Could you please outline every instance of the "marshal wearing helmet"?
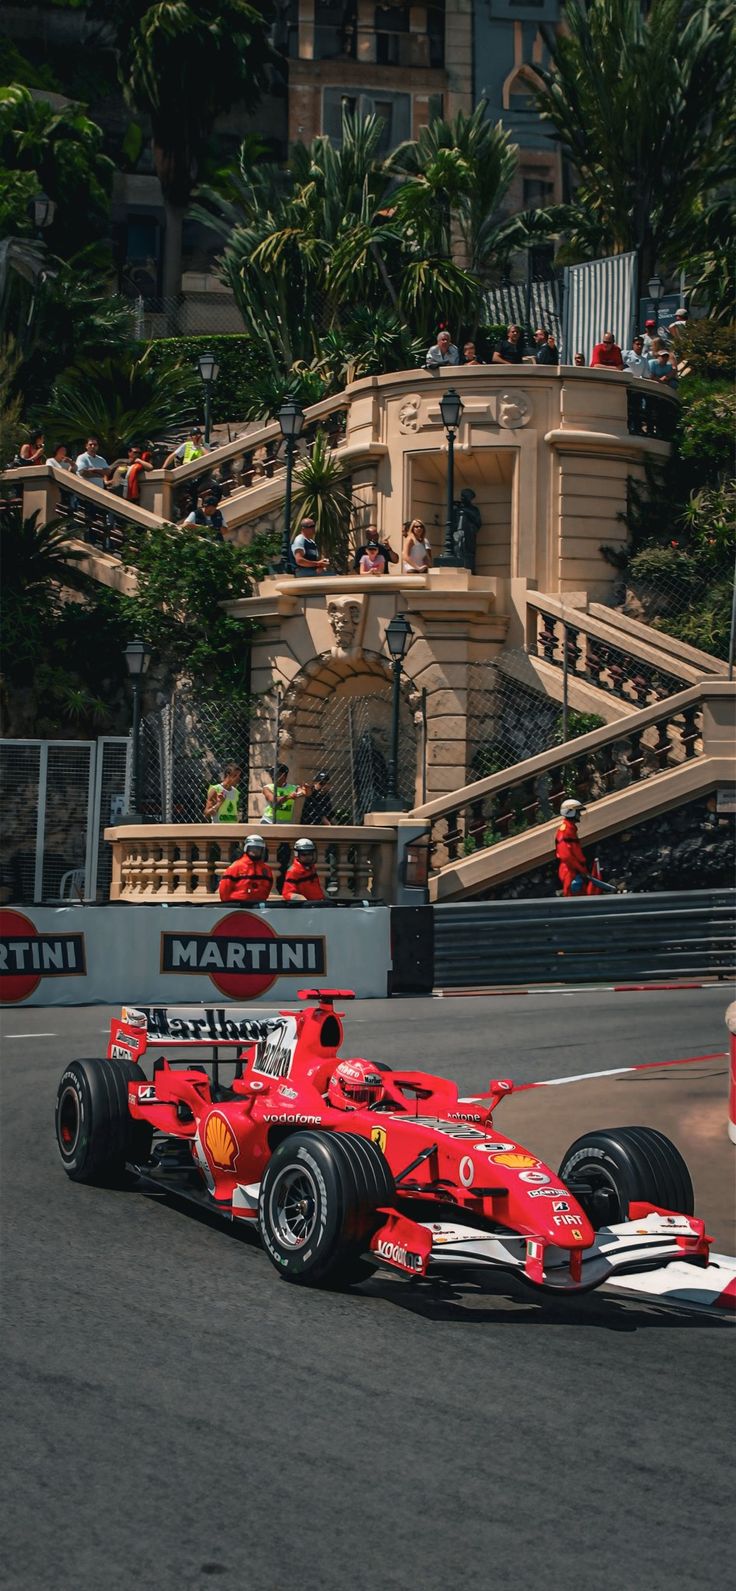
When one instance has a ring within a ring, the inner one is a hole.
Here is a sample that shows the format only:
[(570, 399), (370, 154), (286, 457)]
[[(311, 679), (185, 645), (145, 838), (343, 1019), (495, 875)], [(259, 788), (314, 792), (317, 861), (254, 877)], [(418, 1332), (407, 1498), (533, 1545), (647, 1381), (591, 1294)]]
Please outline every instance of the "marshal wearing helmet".
[(301, 899), (309, 901), (320, 901), (325, 899), (324, 891), (317, 872), (316, 863), (317, 853), (315, 843), (307, 838), (300, 838), (295, 842), (293, 860), (286, 873), (282, 893), (284, 900)]
[(238, 902), (254, 904), (266, 901), (273, 887), (273, 873), (266, 861), (266, 842), (261, 834), (251, 834), (245, 839), (243, 856), (231, 864), (222, 875), (219, 885), (219, 899), (225, 903)]

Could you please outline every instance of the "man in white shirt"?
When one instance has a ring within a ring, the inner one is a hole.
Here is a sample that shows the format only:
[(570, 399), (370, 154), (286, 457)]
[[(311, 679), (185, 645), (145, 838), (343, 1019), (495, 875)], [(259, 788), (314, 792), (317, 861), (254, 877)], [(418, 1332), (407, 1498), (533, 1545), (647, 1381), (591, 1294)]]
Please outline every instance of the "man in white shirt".
[(460, 361), (458, 347), (452, 343), (449, 331), (443, 330), (438, 333), (437, 343), (429, 348), (426, 358), (426, 368), (430, 370), (438, 370), (441, 366), (459, 365)]
[(632, 349), (623, 353), (624, 368), (637, 378), (646, 379), (650, 377), (649, 361), (644, 352), (644, 344), (642, 336), (636, 336), (632, 342)]
[[(105, 487), (105, 478), (111, 467), (108, 462), (98, 451), (98, 437), (92, 436), (87, 439), (86, 450), (78, 455), (76, 462), (76, 472), (80, 480), (99, 487)], [(95, 505), (87, 499), (83, 499), (86, 526), (85, 539), (89, 540), (91, 528), (95, 512)], [(105, 519), (104, 549), (109, 550), (109, 531), (113, 523), (112, 516), (108, 514)]]

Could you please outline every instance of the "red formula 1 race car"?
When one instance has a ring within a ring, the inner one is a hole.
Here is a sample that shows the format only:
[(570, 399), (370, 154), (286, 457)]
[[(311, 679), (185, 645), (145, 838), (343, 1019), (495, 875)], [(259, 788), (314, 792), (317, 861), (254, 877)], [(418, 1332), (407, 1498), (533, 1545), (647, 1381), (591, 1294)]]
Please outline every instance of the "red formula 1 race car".
[[(427, 1073), (338, 1057), (344, 1029), (333, 1002), (353, 997), (348, 991), (306, 990), (298, 997), (314, 1002), (306, 1008), (268, 1013), (231, 1007), (127, 1009), (112, 1025), (107, 1059), (74, 1060), (60, 1078), (56, 1109), (57, 1140), (65, 1171), (76, 1182), (110, 1180), (131, 1169), (149, 1184), (178, 1191), (257, 1229), (268, 1256), (285, 1280), (307, 1284), (357, 1280), (381, 1263), (416, 1278), (446, 1267), (491, 1267), (516, 1274), (537, 1288), (574, 1294), (596, 1287), (618, 1273), (648, 1270), (676, 1260), (707, 1266), (710, 1240), (693, 1212), (693, 1191), (686, 1165), (672, 1142), (651, 1128), (631, 1127), (588, 1133), (573, 1143), (557, 1172), (494, 1126), (493, 1111), (514, 1086), (507, 1080), (491, 1081), (487, 1096), (464, 1101), (453, 1082)], [(229, 1049), (236, 1066), (229, 1086), (220, 1083), (220, 1060)], [(183, 1069), (157, 1053), (159, 1048), (185, 1052)], [(209, 1050), (210, 1073), (186, 1055)], [(141, 1064), (147, 1052), (155, 1054), (150, 1079)]]

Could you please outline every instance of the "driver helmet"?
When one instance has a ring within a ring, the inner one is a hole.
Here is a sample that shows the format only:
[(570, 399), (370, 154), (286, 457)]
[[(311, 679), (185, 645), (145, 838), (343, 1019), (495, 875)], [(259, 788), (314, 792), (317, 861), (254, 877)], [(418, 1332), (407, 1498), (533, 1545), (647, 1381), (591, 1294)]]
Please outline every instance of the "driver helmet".
[(328, 1100), (335, 1107), (343, 1110), (374, 1106), (380, 1102), (384, 1094), (384, 1083), (380, 1072), (370, 1063), (362, 1058), (340, 1061), (330, 1080), (328, 1087)]
[(579, 817), (586, 809), (578, 799), (570, 798), (562, 802), (560, 809), (560, 814), (562, 818), (570, 819), (575, 823)]
[(246, 839), (244, 843), (244, 854), (249, 857), (262, 860), (266, 854), (266, 843), (264, 837), (259, 834), (251, 834)]
[(309, 864), (314, 862), (316, 858), (316, 847), (313, 841), (308, 838), (300, 838), (295, 842), (294, 849), (294, 853), (297, 860), (304, 864)]

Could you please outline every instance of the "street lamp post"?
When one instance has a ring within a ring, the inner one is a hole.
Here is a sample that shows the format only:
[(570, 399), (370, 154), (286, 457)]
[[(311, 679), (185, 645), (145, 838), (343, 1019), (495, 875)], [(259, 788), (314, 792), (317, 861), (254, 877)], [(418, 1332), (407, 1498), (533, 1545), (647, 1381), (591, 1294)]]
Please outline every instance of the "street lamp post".
[(459, 567), (459, 562), (455, 552), (454, 541), (454, 448), (455, 436), (460, 423), (464, 407), (460, 396), (454, 389), (450, 389), (440, 400), (440, 410), (448, 441), (447, 492), (447, 505), (444, 544), (442, 554), (436, 561), (437, 566)]
[(52, 225), (55, 216), (56, 204), (46, 193), (40, 192), (31, 198), (28, 205), (28, 209), (36, 231), (36, 236), (40, 241), (44, 230)]
[(398, 791), (398, 755), (400, 700), (400, 687), (402, 664), (407, 648), (414, 634), (411, 625), (402, 613), (397, 613), (387, 626), (385, 635), (386, 643), (392, 662), (393, 679), (391, 736), (386, 795), (378, 809), (386, 812), (406, 810), (406, 804), (402, 800)]
[(298, 402), (294, 399), (288, 399), (283, 403), (278, 416), (281, 432), (286, 444), (286, 473), (284, 511), (284, 523), (279, 567), (282, 572), (287, 573), (291, 566), (290, 560), (291, 546), (291, 509), (293, 464), (296, 444), (302, 432), (305, 416)]
[[(124, 655), (132, 686), (133, 704), (132, 735), (133, 762), (131, 788), (132, 802), (132, 813), (137, 815), (139, 808), (140, 747), (140, 721), (141, 683), (150, 663), (151, 653), (143, 641), (137, 638), (126, 645)], [(129, 802), (126, 815), (131, 816), (131, 806)]]
[(205, 439), (205, 444), (209, 447), (211, 430), (211, 387), (217, 381), (219, 374), (219, 365), (215, 355), (210, 352), (204, 352), (199, 355), (198, 364), (199, 375), (204, 387)]

